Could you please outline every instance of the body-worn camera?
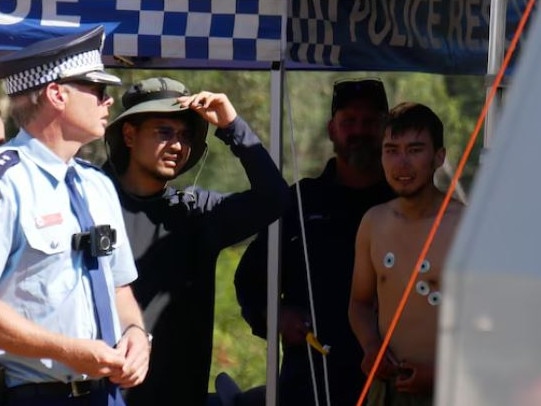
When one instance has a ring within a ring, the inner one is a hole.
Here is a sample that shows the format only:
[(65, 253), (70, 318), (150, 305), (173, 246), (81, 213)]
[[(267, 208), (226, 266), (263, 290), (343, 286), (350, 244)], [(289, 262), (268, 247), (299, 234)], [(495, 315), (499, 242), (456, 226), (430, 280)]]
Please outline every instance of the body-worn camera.
[(115, 247), (113, 246), (116, 242), (116, 230), (111, 228), (110, 225), (97, 225), (90, 228), (88, 232), (77, 233), (72, 236), (72, 250), (83, 250), (88, 252), (93, 257), (97, 257), (110, 255)]

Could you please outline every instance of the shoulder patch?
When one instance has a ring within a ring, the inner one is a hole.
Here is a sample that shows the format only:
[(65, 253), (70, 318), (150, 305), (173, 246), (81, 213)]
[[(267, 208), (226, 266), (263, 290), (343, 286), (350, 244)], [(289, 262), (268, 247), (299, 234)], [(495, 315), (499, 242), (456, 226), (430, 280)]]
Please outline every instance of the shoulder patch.
[(14, 150), (7, 150), (0, 152), (0, 177), (2, 177), (7, 170), (9, 168), (15, 165), (20, 162), (18, 151)]
[(75, 161), (82, 166), (89, 168), (91, 168), (101, 172), (103, 172), (102, 168), (95, 164), (89, 161), (79, 157), (75, 157)]

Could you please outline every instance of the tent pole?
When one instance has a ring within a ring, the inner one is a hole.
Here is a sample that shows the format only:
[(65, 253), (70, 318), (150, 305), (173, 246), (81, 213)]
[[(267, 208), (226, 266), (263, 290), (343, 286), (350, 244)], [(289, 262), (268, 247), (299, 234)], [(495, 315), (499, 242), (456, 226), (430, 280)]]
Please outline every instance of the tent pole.
[[(267, 278), (267, 346), (266, 379), (266, 406), (278, 406), (278, 385), (280, 353), (278, 326), (278, 315), (280, 295), (281, 257), (281, 220), (279, 219), (269, 226), (268, 239)], [(285, 58), (287, 51), (288, 0), (276, 0), (278, 7), (282, 7), (281, 30), (281, 61), (273, 63), (271, 67), (270, 94), (271, 92), (270, 152), (271, 156), (281, 172), (283, 171), (282, 136), (284, 88)]]
[[(489, 34), (488, 53), (487, 72), (485, 84), (486, 90), (486, 97), (488, 100), (492, 85), (501, 65), (503, 61), (505, 49), (505, 32), (506, 20), (507, 0), (491, 0), (490, 11)], [(500, 87), (488, 110), (485, 120), (484, 135), (484, 150), (490, 146), (491, 139), (494, 133), (495, 123), (499, 115), (501, 107), (503, 95), (503, 88)]]
[[(266, 384), (266, 406), (274, 406), (278, 405), (277, 394), (278, 390), (279, 356), (278, 316), (279, 302), (280, 268), (281, 257), (280, 246), (281, 230), (280, 232), (280, 218), (269, 226), (267, 269), (267, 343)], [(282, 172), (282, 117), (283, 95), (283, 74), (284, 64), (277, 62), (272, 64), (271, 75), (271, 119), (270, 154), (278, 167)]]

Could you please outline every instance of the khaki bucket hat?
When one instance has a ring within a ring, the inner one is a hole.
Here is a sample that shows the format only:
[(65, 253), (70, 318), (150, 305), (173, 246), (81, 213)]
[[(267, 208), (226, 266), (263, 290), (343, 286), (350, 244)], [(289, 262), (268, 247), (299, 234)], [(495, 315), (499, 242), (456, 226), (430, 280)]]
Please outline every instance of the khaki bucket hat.
[(126, 170), (129, 160), (129, 151), (124, 142), (122, 135), (122, 125), (128, 118), (135, 115), (152, 113), (173, 115), (188, 121), (193, 128), (194, 138), (192, 142), (190, 156), (179, 174), (186, 172), (196, 164), (202, 156), (207, 148), (206, 139), (209, 124), (200, 115), (186, 107), (180, 107), (176, 99), (181, 96), (190, 96), (190, 92), (183, 83), (166, 77), (153, 77), (133, 84), (122, 96), (122, 103), (124, 111), (107, 126), (105, 134), (105, 140), (109, 149), (110, 161), (116, 171), (121, 174)]

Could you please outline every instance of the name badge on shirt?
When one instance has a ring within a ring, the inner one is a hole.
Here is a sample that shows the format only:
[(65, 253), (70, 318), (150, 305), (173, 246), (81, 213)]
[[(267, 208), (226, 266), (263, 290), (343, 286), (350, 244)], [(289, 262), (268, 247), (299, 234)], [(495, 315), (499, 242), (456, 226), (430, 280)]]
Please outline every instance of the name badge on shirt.
[(50, 226), (62, 224), (63, 220), (62, 215), (59, 211), (58, 213), (52, 213), (39, 216), (38, 215), (35, 219), (35, 224), (37, 228), (45, 228)]

